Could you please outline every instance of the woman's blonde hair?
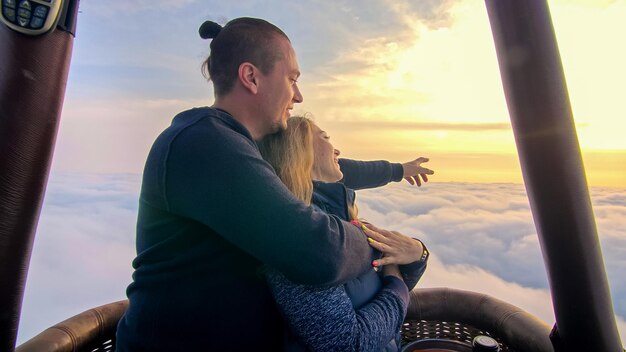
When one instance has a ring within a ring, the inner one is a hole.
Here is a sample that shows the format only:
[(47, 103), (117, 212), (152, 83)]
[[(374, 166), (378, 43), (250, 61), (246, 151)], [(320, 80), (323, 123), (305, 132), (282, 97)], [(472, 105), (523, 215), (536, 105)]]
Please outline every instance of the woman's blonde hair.
[[(301, 200), (307, 205), (311, 204), (313, 190), (312, 175), (311, 177), (314, 161), (313, 130), (314, 122), (306, 116), (293, 116), (288, 119), (287, 124), (287, 128), (283, 131), (267, 136), (257, 143), (262, 156), (267, 161), (273, 166), (279, 178), (296, 197)], [(348, 213), (350, 220), (358, 219), (358, 209), (355, 204), (348, 204)]]
[(309, 118), (302, 116), (293, 116), (288, 119), (287, 124), (287, 128), (283, 131), (264, 137), (258, 144), (262, 157), (273, 166), (279, 178), (295, 196), (306, 204), (310, 206), (312, 195), (313, 187), (311, 174), (314, 160), (313, 135), (313, 123)]

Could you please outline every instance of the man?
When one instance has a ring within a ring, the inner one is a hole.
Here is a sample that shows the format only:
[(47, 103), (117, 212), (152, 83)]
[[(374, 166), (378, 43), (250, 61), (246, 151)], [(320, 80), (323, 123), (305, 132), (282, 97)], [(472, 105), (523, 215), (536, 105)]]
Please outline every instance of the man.
[[(230, 21), (223, 29), (213, 23), (211, 53), (205, 64), (215, 89), (215, 102), (212, 108), (197, 108), (180, 113), (154, 143), (146, 162), (140, 198), (137, 232), (137, 256), (133, 263), (133, 282), (128, 286), (129, 308), (119, 324), (117, 334), (117, 351), (281, 350), (283, 322), (259, 270), (264, 264), (274, 267), (294, 282), (320, 285), (341, 283), (371, 269), (372, 251), (360, 229), (335, 217), (314, 211), (293, 197), (260, 155), (254, 140), (284, 128), (293, 105), (304, 100), (296, 84), (300, 73), (295, 53), (287, 36), (277, 27), (260, 19), (241, 18)], [(383, 163), (376, 168), (382, 180), (402, 178), (402, 166)]]

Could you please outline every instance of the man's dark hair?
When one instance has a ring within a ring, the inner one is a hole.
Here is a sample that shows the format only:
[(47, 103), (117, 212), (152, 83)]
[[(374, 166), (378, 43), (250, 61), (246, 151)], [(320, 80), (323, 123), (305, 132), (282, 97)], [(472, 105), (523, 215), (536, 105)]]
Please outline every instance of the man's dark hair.
[(281, 36), (289, 40), (286, 34), (276, 26), (262, 19), (243, 17), (229, 21), (221, 30), (217, 30), (215, 34), (208, 36), (214, 38), (210, 45), (210, 54), (203, 64), (202, 70), (205, 77), (213, 81), (216, 96), (223, 96), (231, 91), (237, 79), (239, 66), (244, 62), (248, 62), (259, 68), (264, 75), (271, 72), (276, 61), (283, 59), (281, 52), (278, 48), (277, 36)]

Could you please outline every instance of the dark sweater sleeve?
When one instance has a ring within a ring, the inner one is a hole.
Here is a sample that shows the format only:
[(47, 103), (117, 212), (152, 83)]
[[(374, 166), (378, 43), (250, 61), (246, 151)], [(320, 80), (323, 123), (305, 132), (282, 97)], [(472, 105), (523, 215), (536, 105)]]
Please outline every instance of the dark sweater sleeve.
[(409, 291), (413, 290), (423, 275), (426, 269), (427, 265), (427, 261), (417, 261), (412, 263), (404, 265), (400, 265), (399, 268), (405, 283)]
[(312, 351), (380, 351), (397, 336), (405, 317), (409, 299), (407, 286), (400, 279), (393, 277), (385, 277), (383, 288), (371, 302), (355, 311), (343, 285), (327, 287), (298, 285), (291, 282), (278, 272), (268, 269), (266, 275), (274, 297), (292, 332)]
[(347, 159), (339, 159), (340, 167), (344, 177), (341, 181), (348, 187), (356, 190), (360, 189), (380, 187), (385, 185), (392, 181), (397, 182), (402, 180), (403, 172), (403, 166), (399, 163), (391, 163), (385, 160), (371, 161), (362, 161)]
[(208, 122), (204, 119), (178, 133), (169, 146), (162, 163), (160, 192), (164, 194), (167, 211), (193, 220), (199, 224), (187, 226), (207, 226), (234, 245), (262, 262), (279, 270), (294, 282), (306, 284), (338, 284), (358, 276), (371, 268), (371, 250), (360, 230), (335, 216), (314, 210), (294, 197), (279, 179), (270, 165), (262, 159), (254, 141), (229, 128), (218, 124)]
[(426, 270), (429, 257), (429, 251), (423, 242), (418, 240), (422, 245), (424, 249), (423, 256), (420, 260), (407, 264), (398, 266), (404, 281), (407, 286), (409, 291), (413, 289), (421, 278)]

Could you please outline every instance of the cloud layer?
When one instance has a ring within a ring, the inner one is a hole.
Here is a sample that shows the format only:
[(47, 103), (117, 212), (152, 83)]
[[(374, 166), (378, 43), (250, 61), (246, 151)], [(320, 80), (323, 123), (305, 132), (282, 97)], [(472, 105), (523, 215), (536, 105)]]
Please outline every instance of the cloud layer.
[(125, 298), (125, 289), (131, 279), (132, 270), (131, 262), (135, 255), (134, 236), (140, 180), (139, 175), (121, 175), (53, 174), (50, 179), (33, 249), (25, 293), (18, 337), (18, 345), (46, 328), (90, 308)]
[[(521, 185), (507, 184), (431, 183), (419, 189), (404, 183), (390, 185), (384, 188), (358, 191), (357, 200), (361, 216), (382, 227), (396, 230), (423, 239), (433, 254), (428, 269), (419, 287), (450, 287), (485, 293), (523, 308), (549, 324), (554, 322), (548, 285), (540, 251), (525, 192)], [(24, 301), (18, 343), (23, 342), (52, 325), (89, 308), (125, 298), (125, 289), (131, 279), (131, 262), (135, 255), (134, 236), (140, 176), (133, 174), (53, 174), (50, 180), (34, 248)], [(592, 198), (621, 335), (626, 337), (626, 286), (623, 274), (626, 270), (626, 232), (622, 223), (626, 216), (626, 189), (601, 188), (592, 190)]]
[[(423, 287), (451, 287), (485, 293), (523, 308), (551, 325), (555, 322), (549, 289), (538, 240), (525, 191), (522, 185), (511, 184), (431, 183), (419, 189), (402, 184), (393, 184), (381, 189), (359, 191), (357, 200), (361, 216), (385, 228), (398, 230), (404, 233), (424, 240), (431, 251), (433, 258), (423, 279), (419, 285)], [(618, 326), (623, 342), (626, 336), (626, 284), (624, 275), (626, 269), (626, 233), (623, 222), (626, 217), (626, 190), (615, 188), (592, 188), (591, 195), (601, 245)]]

